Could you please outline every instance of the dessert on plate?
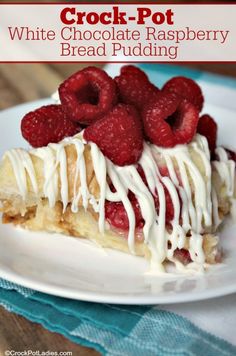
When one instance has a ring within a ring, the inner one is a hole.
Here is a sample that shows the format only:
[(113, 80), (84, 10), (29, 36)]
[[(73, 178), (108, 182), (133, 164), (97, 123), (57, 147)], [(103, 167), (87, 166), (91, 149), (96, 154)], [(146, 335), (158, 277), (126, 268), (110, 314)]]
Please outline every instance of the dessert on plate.
[(13, 223), (29, 230), (54, 232), (93, 240), (103, 246), (148, 258), (153, 268), (164, 272), (166, 262), (172, 262), (180, 269), (194, 269), (203, 270), (206, 266), (220, 262), (222, 258), (218, 235), (219, 227), (234, 205), (235, 167), (234, 153), (216, 145), (217, 135), (217, 125), (210, 115), (201, 113), (204, 101), (201, 89), (193, 80), (183, 77), (172, 78), (160, 89), (153, 85), (145, 73), (137, 67), (128, 65), (121, 68), (120, 75), (113, 79), (104, 71), (95, 67), (88, 67), (76, 73), (62, 83), (59, 88), (60, 103), (44, 106), (24, 116), (21, 123), (22, 134), (31, 147), (28, 151), (20, 148), (10, 150), (5, 153), (0, 168), (0, 198), (2, 205), (2, 223)]

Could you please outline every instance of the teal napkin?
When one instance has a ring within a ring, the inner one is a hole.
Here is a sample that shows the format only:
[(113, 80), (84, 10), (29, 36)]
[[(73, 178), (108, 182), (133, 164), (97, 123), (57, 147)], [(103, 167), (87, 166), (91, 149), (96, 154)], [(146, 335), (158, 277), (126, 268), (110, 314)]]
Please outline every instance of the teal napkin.
[(236, 347), (223, 340), (200, 329), (184, 318), (173, 313), (158, 309), (158, 306), (130, 306), (90, 303), (57, 297), (31, 290), (7, 281), (0, 278), (0, 304), (9, 311), (21, 315), (33, 322), (39, 323), (50, 331), (57, 332), (74, 342), (95, 349), (104, 355), (141, 356), (183, 355), (218, 356), (236, 355)]

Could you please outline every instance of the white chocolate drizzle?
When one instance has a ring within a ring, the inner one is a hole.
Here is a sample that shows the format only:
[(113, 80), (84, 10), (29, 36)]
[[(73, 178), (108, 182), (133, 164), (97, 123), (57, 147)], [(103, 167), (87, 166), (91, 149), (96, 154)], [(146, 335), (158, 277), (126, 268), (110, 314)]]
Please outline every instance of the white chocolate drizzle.
[[(104, 156), (96, 144), (90, 142), (91, 150), (91, 157), (95, 174), (100, 190), (100, 198), (95, 198), (89, 191), (86, 178), (86, 165), (84, 155), (84, 145), (86, 144), (81, 133), (71, 138), (67, 138), (57, 144), (50, 144), (46, 147), (33, 150), (29, 153), (21, 149), (10, 150), (6, 154), (12, 165), (20, 194), (24, 200), (28, 192), (27, 181), (27, 173), (32, 184), (34, 192), (38, 192), (37, 181), (31, 157), (32, 154), (42, 159), (44, 166), (44, 197), (48, 199), (50, 207), (54, 207), (57, 200), (62, 200), (64, 212), (70, 202), (72, 213), (78, 212), (80, 199), (85, 210), (91, 205), (95, 212), (99, 214), (98, 226), (101, 233), (105, 232), (105, 201), (122, 202), (126, 211), (129, 221), (128, 244), (131, 252), (135, 254), (135, 214), (128, 196), (129, 190), (135, 195), (139, 204), (144, 222), (143, 231), (143, 237), (151, 252), (153, 265), (163, 271), (163, 263), (167, 258), (177, 264), (173, 253), (177, 249), (188, 248), (193, 263), (202, 268), (205, 262), (202, 233), (213, 224), (216, 228), (220, 223), (217, 195), (212, 185), (210, 154), (206, 138), (198, 134), (189, 145), (180, 145), (170, 149), (166, 149), (145, 143), (142, 155), (139, 161), (139, 165), (142, 169), (148, 185), (143, 182), (138, 170), (138, 165), (133, 165), (121, 167), (115, 165)], [(217, 171), (226, 189), (227, 196), (233, 198), (235, 169), (235, 163), (228, 159), (226, 151), (220, 146), (216, 151), (219, 160), (213, 162), (213, 166)], [(73, 191), (73, 198), (69, 202), (67, 160), (65, 148), (70, 145), (74, 145), (77, 155)], [(166, 205), (165, 190), (168, 191), (173, 207), (174, 215), (167, 228), (166, 219)], [(157, 213), (153, 196), (159, 197), (159, 208)], [(112, 193), (108, 184), (108, 176), (116, 191)], [(166, 168), (167, 173), (162, 175), (162, 167)], [(80, 182), (78, 189), (78, 179)]]
[(219, 161), (214, 161), (213, 164), (218, 173), (221, 178), (221, 180), (225, 183), (226, 191), (227, 196), (232, 197), (234, 193), (234, 187), (235, 167), (235, 163), (233, 160), (229, 160), (227, 154), (227, 153), (224, 148), (220, 147), (218, 147), (215, 152), (219, 159)]
[(5, 153), (5, 156), (8, 157), (12, 165), (19, 190), (19, 191), (24, 200), (25, 199), (27, 194), (28, 189), (27, 188), (27, 184), (26, 173), (28, 173), (29, 177), (30, 177), (34, 192), (37, 194), (38, 193), (38, 189), (36, 177), (32, 161), (31, 160), (30, 155), (25, 150), (21, 149), (14, 149)]

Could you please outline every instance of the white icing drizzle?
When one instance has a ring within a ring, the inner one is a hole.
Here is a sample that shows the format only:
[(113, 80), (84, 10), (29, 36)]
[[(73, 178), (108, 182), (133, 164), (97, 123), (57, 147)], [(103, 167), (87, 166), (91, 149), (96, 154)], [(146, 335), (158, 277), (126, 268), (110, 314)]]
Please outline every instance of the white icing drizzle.
[[(77, 162), (76, 166), (74, 183), (73, 190), (73, 198), (71, 206), (71, 209), (73, 213), (77, 213), (78, 211), (78, 206), (80, 198), (82, 197), (82, 203), (85, 210), (87, 210), (88, 204), (88, 200), (90, 196), (87, 184), (86, 175), (86, 167), (84, 155), (84, 145), (82, 141), (81, 140), (73, 139), (70, 143), (73, 143), (76, 149), (77, 155)], [(80, 177), (80, 184), (79, 189), (77, 192), (76, 188), (78, 184), (79, 180)]]
[(107, 182), (106, 178), (107, 174), (106, 161), (104, 156), (96, 144), (92, 143), (91, 144), (91, 154), (96, 178), (100, 188), (100, 198), (98, 201), (99, 223), (99, 229), (103, 234), (105, 227), (105, 211), (104, 207), (105, 203), (106, 191)]
[[(44, 166), (44, 176), (45, 180), (44, 185), (44, 195), (47, 199), (48, 197), (49, 205), (52, 209), (55, 206), (58, 195), (58, 185), (59, 179), (58, 175), (56, 159), (55, 154), (51, 146), (49, 145), (48, 147), (40, 148), (33, 151), (32, 150), (32, 154), (38, 157), (43, 160)], [(63, 182), (61, 182), (62, 186)]]
[(67, 169), (67, 162), (66, 153), (64, 147), (64, 145), (60, 145), (52, 144), (51, 146), (56, 152), (56, 165), (55, 169), (57, 169), (58, 165), (60, 165), (60, 169), (59, 170), (60, 174), (61, 188), (61, 198), (63, 205), (63, 211), (64, 213), (66, 209), (69, 202), (68, 186)]
[(9, 158), (11, 162), (16, 179), (20, 193), (25, 200), (26, 196), (26, 195), (28, 191), (26, 173), (28, 173), (33, 189), (34, 193), (38, 194), (38, 187), (35, 172), (32, 161), (29, 155), (25, 150), (21, 149), (13, 149), (10, 151), (5, 152), (5, 156)]
[(218, 205), (218, 201), (216, 191), (214, 187), (212, 187), (212, 198), (213, 214), (213, 220), (215, 228), (216, 228), (220, 225), (221, 221), (220, 216), (219, 218)]
[(117, 172), (114, 165), (109, 161), (107, 161), (108, 174), (115, 188), (120, 199), (119, 199), (123, 204), (126, 210), (129, 221), (129, 225), (128, 242), (129, 248), (132, 253), (135, 253), (134, 247), (135, 241), (135, 215), (130, 201), (128, 198), (127, 194), (128, 190), (127, 188), (123, 186), (121, 179), (117, 173)]
[(202, 235), (198, 234), (196, 234), (192, 232), (189, 241), (189, 250), (192, 261), (197, 262), (200, 266), (201, 264), (202, 266), (205, 261), (205, 256), (202, 247), (202, 243), (203, 239)]
[[(115, 165), (104, 156), (95, 143), (91, 143), (91, 157), (96, 178), (100, 191), (100, 198), (95, 198), (89, 191), (86, 176), (86, 166), (84, 154), (84, 142), (82, 133), (71, 138), (67, 138), (57, 144), (51, 144), (46, 147), (31, 151), (32, 154), (42, 159), (44, 167), (44, 197), (48, 198), (50, 207), (53, 207), (58, 199), (62, 200), (64, 212), (70, 202), (72, 213), (78, 212), (80, 199), (85, 210), (91, 205), (99, 215), (98, 227), (102, 234), (105, 229), (105, 200), (116, 202), (121, 201), (127, 213), (129, 222), (128, 243), (131, 252), (135, 254), (135, 216), (133, 208), (128, 196), (128, 191), (134, 192), (139, 204), (144, 222), (143, 231), (144, 240), (152, 253), (152, 264), (161, 271), (163, 271), (163, 263), (166, 258), (176, 263), (174, 252), (177, 248), (182, 249), (188, 244), (191, 258), (194, 264), (202, 268), (205, 262), (205, 258), (202, 245), (203, 241), (202, 233), (205, 227), (213, 225), (217, 227), (220, 223), (216, 190), (212, 189), (210, 155), (207, 142), (204, 137), (197, 134), (192, 142), (188, 145), (180, 145), (170, 149), (166, 149), (145, 143), (142, 155), (139, 162), (147, 181), (147, 185), (143, 182), (136, 165), (121, 167)], [(30, 153), (20, 149), (14, 149), (5, 153), (12, 165), (20, 193), (24, 200), (28, 191), (26, 175), (27, 173), (35, 193), (38, 192), (37, 182)], [(219, 146), (216, 151), (219, 161), (214, 161), (213, 164), (226, 188), (227, 196), (233, 198), (235, 169), (235, 163), (228, 159), (226, 151)], [(69, 195), (66, 147), (73, 144), (77, 154), (74, 176), (73, 197), (69, 202)], [(166, 225), (166, 202), (164, 186), (169, 193), (174, 212), (173, 220)], [(159, 203), (159, 208), (157, 213), (153, 196), (157, 196)], [(108, 176), (116, 191), (112, 192), (109, 187), (107, 178)], [(168, 176), (162, 175), (161, 166), (166, 167)], [(202, 171), (194, 160), (199, 162)]]
[(215, 152), (219, 159), (219, 161), (214, 161), (213, 164), (219, 175), (224, 183), (226, 188), (226, 192), (227, 196), (232, 197), (234, 192), (234, 187), (235, 167), (235, 163), (233, 160), (229, 160), (227, 154), (227, 153), (224, 148), (220, 147), (219, 147), (217, 148), (216, 148)]

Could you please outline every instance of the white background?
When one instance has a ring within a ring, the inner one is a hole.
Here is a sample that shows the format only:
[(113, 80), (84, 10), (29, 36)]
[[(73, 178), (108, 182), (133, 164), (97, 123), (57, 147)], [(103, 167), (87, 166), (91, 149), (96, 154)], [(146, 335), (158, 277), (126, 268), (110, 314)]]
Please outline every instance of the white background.
[[(62, 27), (67, 25), (62, 24), (60, 17), (61, 10), (66, 7), (76, 7), (77, 11), (90, 11), (99, 13), (105, 11), (111, 11), (114, 5), (98, 5), (88, 4), (84, 5), (74, 4), (63, 5), (53, 4), (33, 4), (27, 5), (14, 4), (10, 5), (0, 5), (0, 61), (84, 61), (108, 61), (118, 62), (123, 53), (116, 57), (112, 57), (112, 41), (107, 41), (107, 51), (105, 56), (101, 57), (93, 56), (73, 56), (61, 57), (60, 32)], [(124, 4), (119, 6), (120, 11), (126, 11), (128, 16), (134, 16), (137, 12), (137, 7), (149, 7), (153, 12), (157, 11), (164, 12), (168, 9), (172, 9), (174, 13), (174, 25), (154, 25), (150, 19), (146, 21), (146, 26), (153, 26), (160, 30), (178, 30), (185, 29), (187, 26), (195, 30), (217, 30), (230, 31), (226, 41), (223, 45), (218, 41), (185, 41), (178, 44), (163, 41), (158, 43), (154, 41), (158, 46), (178, 46), (178, 56), (175, 61), (236, 61), (236, 28), (235, 24), (236, 12), (236, 5), (149, 5), (145, 4), (133, 5)], [(35, 30), (37, 27), (55, 31), (57, 35), (55, 41), (10, 41), (8, 26), (27, 26)], [(135, 56), (122, 58), (126, 61), (174, 61), (166, 56), (152, 57)], [(96, 30), (100, 29), (105, 30), (109, 29), (113, 25), (98, 25), (74, 25), (80, 30)], [(145, 26), (138, 25), (134, 22), (130, 22), (128, 25), (117, 25), (116, 28), (124, 29), (128, 27), (131, 30), (139, 30), (144, 34), (145, 30)], [(75, 41), (70, 43), (77, 46), (86, 45), (101, 45), (100, 41), (90, 41), (90, 43), (81, 41)], [(137, 43), (130, 41), (125, 41), (121, 44), (128, 46), (137, 45)], [(147, 44), (142, 41), (143, 46)]]

